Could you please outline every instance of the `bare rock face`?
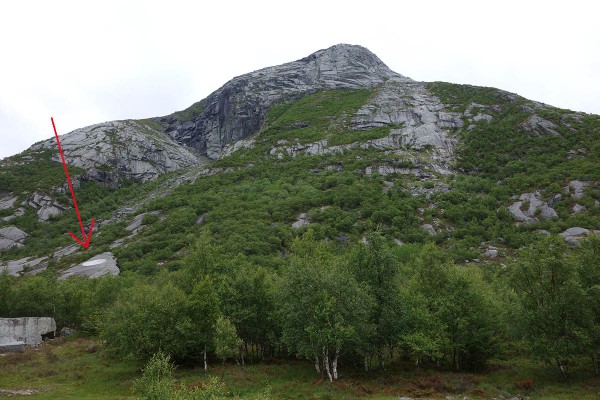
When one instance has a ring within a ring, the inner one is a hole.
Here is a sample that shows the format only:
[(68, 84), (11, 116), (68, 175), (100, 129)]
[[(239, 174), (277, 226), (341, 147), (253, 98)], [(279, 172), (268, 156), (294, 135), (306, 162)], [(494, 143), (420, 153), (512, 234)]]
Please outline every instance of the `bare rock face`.
[(36, 192), (33, 196), (24, 202), (23, 205), (28, 205), (39, 210), (37, 211), (38, 219), (41, 221), (47, 221), (53, 216), (60, 215), (67, 207), (64, 206), (56, 202), (48, 195)]
[[(136, 180), (147, 181), (155, 178), (161, 174), (201, 163), (200, 159), (187, 148), (177, 143), (169, 137), (152, 126), (141, 122), (129, 120), (108, 122), (81, 128), (60, 137), (62, 147), (64, 151), (67, 164), (85, 169), (87, 178), (101, 182), (116, 183), (119, 177)], [(58, 148), (54, 138), (34, 145), (33, 149), (47, 148), (54, 149)], [(53, 161), (60, 162), (60, 157), (57, 151)]]
[(584, 189), (589, 186), (590, 186), (590, 182), (584, 181), (574, 180), (568, 183), (570, 184), (566, 187), (565, 188), (565, 192), (572, 195), (570, 196), (574, 199), (581, 199), (584, 195)]
[(0, 252), (1, 252), (14, 247), (23, 247), (23, 241), (28, 235), (23, 231), (13, 226), (11, 227), (0, 228)]
[(548, 203), (541, 200), (541, 194), (537, 191), (533, 193), (525, 193), (520, 196), (518, 201), (514, 202), (508, 209), (515, 219), (521, 222), (528, 223), (537, 222), (539, 218), (550, 219), (558, 218), (558, 214), (556, 212)]
[(539, 116), (534, 114), (529, 118), (522, 124), (523, 129), (529, 132), (536, 132), (544, 134), (559, 135), (559, 133), (555, 130), (559, 127), (552, 122), (545, 119)]
[(379, 58), (365, 48), (358, 46), (341, 44), (314, 53), (307, 57), (297, 61), (260, 70), (234, 78), (202, 101), (203, 111), (191, 121), (180, 121), (172, 115), (158, 119), (170, 136), (178, 142), (191, 146), (212, 159), (218, 158), (227, 144), (244, 138), (258, 132), (269, 108), (273, 103), (284, 100), (292, 100), (306, 94), (326, 89), (353, 88), (371, 88), (387, 82), (411, 82), (411, 80), (390, 70)]
[(47, 263), (40, 265), (47, 260), (47, 257), (42, 257), (33, 259), (29, 257), (11, 261), (9, 261), (4, 265), (0, 262), (0, 273), (6, 271), (10, 275), (16, 276), (20, 276), (26, 270), (30, 270), (34, 268), (37, 270), (38, 268), (45, 269)]
[(14, 204), (17, 199), (17, 197), (9, 194), (5, 195), (0, 195), (0, 210), (3, 210), (12, 208)]
[(62, 280), (74, 275), (86, 276), (90, 278), (94, 278), (106, 275), (118, 275), (120, 271), (116, 264), (116, 260), (111, 252), (105, 252), (89, 259), (89, 260), (66, 270), (62, 274), (59, 278)]
[(45, 317), (24, 317), (22, 318), (0, 318), (0, 351), (16, 351), (21, 350), (24, 346), (40, 344), (43, 340), (42, 335), (49, 335), (53, 336), (56, 329), (56, 323), (53, 318)]

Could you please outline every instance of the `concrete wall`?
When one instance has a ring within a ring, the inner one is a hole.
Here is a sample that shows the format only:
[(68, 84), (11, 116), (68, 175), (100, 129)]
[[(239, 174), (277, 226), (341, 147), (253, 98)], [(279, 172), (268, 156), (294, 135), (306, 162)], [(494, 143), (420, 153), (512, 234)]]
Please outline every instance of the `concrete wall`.
[(26, 345), (36, 345), (42, 342), (42, 334), (53, 333), (56, 329), (56, 324), (53, 318), (47, 317), (23, 317), (21, 318), (0, 318), (0, 347), (4, 350), (18, 350), (22, 348)]

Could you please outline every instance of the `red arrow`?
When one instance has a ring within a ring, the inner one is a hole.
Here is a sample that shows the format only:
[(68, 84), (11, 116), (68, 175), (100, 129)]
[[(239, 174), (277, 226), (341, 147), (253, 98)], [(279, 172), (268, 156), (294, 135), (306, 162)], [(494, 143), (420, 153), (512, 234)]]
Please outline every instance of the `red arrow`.
[(72, 232), (68, 232), (71, 237), (86, 249), (89, 247), (89, 243), (91, 239), (95, 220), (93, 217), (91, 223), (89, 230), (88, 235), (86, 235), (74, 192), (64, 155), (59, 139), (53, 118), (51, 116), (51, 121), (53, 126), (55, 135), (62, 161), (69, 187), (72, 197), (75, 209), (81, 230), (83, 241), (76, 237)]

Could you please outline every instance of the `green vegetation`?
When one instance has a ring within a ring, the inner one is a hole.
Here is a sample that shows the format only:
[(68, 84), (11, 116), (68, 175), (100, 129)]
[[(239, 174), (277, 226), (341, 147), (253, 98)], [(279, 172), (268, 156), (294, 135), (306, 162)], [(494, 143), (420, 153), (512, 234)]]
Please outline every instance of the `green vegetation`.
[[(305, 96), (294, 102), (277, 104), (270, 109), (259, 137), (269, 139), (273, 144), (278, 140), (297, 140), (301, 143), (309, 143), (324, 139), (327, 133), (341, 134), (347, 126), (350, 118), (372, 95), (372, 91), (365, 89), (358, 90), (337, 90), (323, 91)], [(374, 132), (370, 134), (375, 136), (378, 134)]]
[[(572, 226), (600, 229), (599, 197), (600, 121), (597, 116), (579, 116), (565, 110), (543, 107), (495, 89), (436, 83), (429, 88), (452, 108), (465, 111), (473, 101), (485, 107), (474, 111), (493, 116), (451, 133), (459, 139), (455, 175), (366, 174), (364, 169), (378, 165), (417, 169), (430, 155), (407, 149), (400, 154), (359, 147), (321, 156), (271, 156), (271, 148), (326, 139), (330, 145), (342, 145), (385, 137), (395, 125), (354, 132), (348, 125), (354, 113), (371, 98), (373, 90), (339, 90), (319, 92), (272, 107), (254, 146), (212, 163), (209, 167), (230, 169), (180, 186), (164, 197), (154, 196), (174, 174), (146, 184), (123, 182), (118, 190), (83, 181), (76, 193), (85, 205), (83, 219), (109, 219), (122, 205), (144, 203), (139, 212), (161, 211), (143, 216), (141, 229), (130, 239), (126, 221), (99, 227), (89, 250), (54, 260), (43, 274), (19, 279), (0, 274), (0, 316), (48, 315), (92, 338), (69, 339), (43, 359), (31, 351), (0, 360), (0, 368), (10, 364), (0, 386), (45, 388), (54, 398), (66, 398), (68, 376), (77, 378), (71, 396), (83, 399), (97, 389), (108, 399), (136, 394), (143, 398), (396, 398), (400, 396), (443, 398), (447, 395), (467, 395), (473, 399), (524, 394), (540, 399), (595, 398), (600, 352), (600, 239), (593, 236), (570, 249), (556, 234)], [(48, 223), (39, 222), (33, 208), (27, 207), (25, 215), (9, 223), (29, 232), (26, 247), (5, 252), (2, 259), (47, 255), (72, 241), (65, 233), (78, 225), (71, 209)], [(24, 178), (33, 171), (15, 160), (0, 172), (1, 189), (21, 194), (43, 188), (68, 205), (70, 199), (54, 190), (62, 184), (62, 171), (40, 175), (33, 184)], [(120, 277), (56, 280), (58, 270), (109, 249), (117, 256)], [(545, 201), (552, 199), (559, 218), (518, 226), (507, 209), (516, 195), (537, 190)], [(563, 189), (573, 179), (592, 181), (579, 200), (565, 194)], [(114, 374), (83, 368), (79, 379), (66, 360), (80, 366), (80, 359), (116, 369)], [(555, 133), (546, 133), (542, 127), (524, 128), (533, 114), (557, 125)], [(51, 153), (40, 152), (34, 159), (49, 170), (61, 165), (50, 161)], [(500, 248), (498, 258), (481, 261), (483, 249), (492, 244)], [(308, 214), (309, 227), (291, 227), (301, 214)], [(203, 109), (199, 102), (183, 117), (191, 118)], [(108, 248), (116, 239), (125, 239), (126, 246)], [(576, 202), (588, 208), (577, 214), (571, 212)], [(27, 383), (19, 374), (33, 373), (37, 378)], [(422, 228), (425, 222), (435, 229), (431, 235)], [(551, 234), (547, 237), (536, 233), (543, 228)]]
[(197, 117), (203, 113), (205, 106), (204, 100), (200, 101), (195, 103), (191, 106), (181, 111), (173, 113), (172, 115), (178, 122), (193, 121)]

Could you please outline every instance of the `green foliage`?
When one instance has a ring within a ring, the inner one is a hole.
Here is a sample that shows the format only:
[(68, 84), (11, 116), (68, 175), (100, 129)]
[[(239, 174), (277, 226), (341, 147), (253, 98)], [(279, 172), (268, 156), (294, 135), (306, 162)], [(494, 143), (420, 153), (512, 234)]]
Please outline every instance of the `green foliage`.
[[(54, 150), (49, 149), (33, 150), (28, 150), (20, 154), (4, 159), (0, 171), (0, 189), (8, 191), (17, 194), (25, 192), (31, 193), (37, 190), (47, 191), (54, 187), (61, 187), (65, 185), (65, 173), (61, 162), (52, 161), (52, 157), (58, 154), (58, 149)], [(70, 166), (69, 170), (71, 177), (84, 171), (79, 168)]]
[(194, 337), (193, 324), (187, 314), (188, 300), (182, 291), (169, 283), (162, 286), (151, 285), (140, 283), (123, 291), (111, 308), (107, 310), (99, 327), (99, 334), (106, 344), (106, 350), (111, 354), (121, 357), (130, 357), (140, 359), (147, 359), (157, 352), (162, 351), (174, 357), (183, 357), (196, 347), (197, 343)]
[(305, 96), (294, 102), (277, 104), (271, 107), (266, 117), (264, 127), (258, 136), (262, 138), (267, 138), (271, 141), (296, 139), (303, 144), (324, 139), (326, 132), (334, 132), (339, 131), (349, 122), (349, 116), (356, 112), (368, 100), (372, 92), (366, 89), (353, 90), (345, 89), (318, 92)]
[(238, 335), (235, 327), (230, 320), (223, 316), (219, 316), (216, 321), (214, 339), (215, 353), (218, 358), (222, 359), (223, 364), (227, 358), (235, 357), (239, 350), (239, 348), (243, 343)]
[(520, 260), (512, 267), (512, 281), (519, 298), (518, 318), (521, 335), (526, 339), (533, 354), (541, 359), (555, 362), (562, 375), (566, 375), (565, 366), (578, 355), (587, 353), (597, 327), (594, 314), (595, 308), (592, 304), (594, 297), (589, 297), (588, 287), (583, 286), (578, 271), (571, 258), (565, 257), (566, 245), (561, 238), (550, 236), (539, 241), (525, 251)]
[(389, 135), (391, 129), (398, 129), (400, 126), (391, 126), (388, 125), (380, 127), (374, 128), (368, 130), (352, 131), (345, 132), (341, 133), (337, 133), (332, 135), (328, 138), (328, 145), (332, 146), (336, 146), (348, 144), (356, 142), (364, 142), (381, 138), (385, 137)]
[(174, 367), (171, 363), (170, 356), (162, 352), (156, 352), (150, 359), (142, 371), (142, 376), (134, 381), (134, 391), (138, 394), (141, 399), (148, 400), (170, 400), (175, 388), (172, 378)]
[(133, 386), (134, 390), (141, 400), (212, 400), (221, 399), (225, 397), (224, 385), (215, 378), (210, 379), (202, 388), (198, 387), (189, 389), (185, 387), (177, 388), (173, 375), (175, 368), (171, 362), (171, 358), (166, 354), (162, 352), (158, 352), (152, 356), (143, 369), (142, 376), (134, 381)]
[(497, 326), (496, 317), (499, 311), (498, 306), (491, 289), (477, 270), (469, 268), (461, 268), (448, 261), (448, 256), (431, 244), (423, 248), (422, 255), (416, 261), (415, 270), (402, 296), (407, 304), (407, 311), (404, 317), (407, 329), (407, 333), (403, 339), (418, 363), (424, 358), (439, 359), (444, 354), (449, 354), (455, 369), (481, 367), (496, 351)]
[(337, 360), (337, 355), (344, 350), (360, 349), (371, 328), (368, 319), (373, 299), (356, 280), (345, 264), (343, 259), (334, 255), (321, 243), (314, 241), (309, 231), (302, 240), (297, 240), (294, 246), (295, 254), (289, 259), (289, 263), (283, 271), (279, 290), (280, 316), (283, 329), (283, 340), (289, 349), (301, 357), (322, 363), (327, 368), (331, 358)]
[(177, 112), (173, 113), (171, 116), (175, 118), (179, 122), (193, 121), (200, 115), (201, 115), (204, 110), (205, 106), (205, 100), (200, 101), (195, 103), (189, 107), (184, 110)]

